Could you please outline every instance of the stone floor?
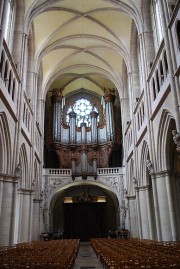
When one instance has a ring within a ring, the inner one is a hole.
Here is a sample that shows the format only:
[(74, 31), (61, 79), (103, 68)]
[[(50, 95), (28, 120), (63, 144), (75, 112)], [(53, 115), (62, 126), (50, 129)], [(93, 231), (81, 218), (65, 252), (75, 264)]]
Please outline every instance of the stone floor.
[(90, 243), (81, 242), (80, 245), (77, 257), (75, 261), (75, 263), (73, 269), (102, 269), (103, 267), (103, 266), (98, 259), (94, 251), (90, 245)]

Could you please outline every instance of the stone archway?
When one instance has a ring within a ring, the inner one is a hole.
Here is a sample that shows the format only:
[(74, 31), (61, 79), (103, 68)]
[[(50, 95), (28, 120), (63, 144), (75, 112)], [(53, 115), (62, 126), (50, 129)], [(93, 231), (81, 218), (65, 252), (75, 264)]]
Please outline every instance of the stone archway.
[[(59, 194), (54, 197), (51, 202), (51, 214), (50, 219), (51, 225), (51, 231), (55, 234), (62, 235), (66, 238), (79, 238), (83, 241), (89, 241), (90, 238), (95, 237), (108, 237), (108, 231), (111, 230), (111, 236), (115, 236), (115, 232), (119, 226), (119, 221), (118, 209), (119, 207), (118, 200), (113, 193), (101, 187), (86, 184), (88, 185), (70, 187), (63, 191), (59, 192)], [(71, 197), (76, 198), (76, 202), (72, 203), (64, 203), (64, 197)], [(105, 202), (98, 201), (92, 200), (96, 197), (105, 197)], [(84, 200), (86, 196), (91, 197), (89, 200)], [(79, 200), (77, 203), (77, 198)], [(82, 199), (83, 194), (84, 198)]]

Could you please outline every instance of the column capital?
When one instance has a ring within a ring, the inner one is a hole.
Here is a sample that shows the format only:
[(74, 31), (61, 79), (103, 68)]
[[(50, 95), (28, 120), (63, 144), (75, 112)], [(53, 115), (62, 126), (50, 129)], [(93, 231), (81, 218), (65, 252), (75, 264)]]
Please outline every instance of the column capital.
[(156, 171), (151, 174), (152, 177), (154, 178), (158, 178), (164, 176), (166, 176), (172, 174), (172, 171), (170, 170), (163, 170), (161, 171)]
[(63, 97), (62, 93), (63, 89), (61, 87), (60, 89), (56, 88), (51, 91), (52, 93), (51, 99), (52, 103), (56, 103), (56, 102), (60, 103)]

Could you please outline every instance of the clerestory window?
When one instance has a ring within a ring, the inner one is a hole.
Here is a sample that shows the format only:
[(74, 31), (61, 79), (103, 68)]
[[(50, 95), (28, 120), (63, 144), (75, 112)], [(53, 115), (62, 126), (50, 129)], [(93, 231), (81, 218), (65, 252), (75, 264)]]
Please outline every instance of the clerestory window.
[[(98, 112), (97, 108), (88, 100), (84, 98), (81, 98), (75, 102), (73, 106), (69, 107), (69, 109), (67, 111), (66, 121), (69, 125), (69, 114), (72, 110), (73, 111), (76, 113), (76, 124), (79, 128), (81, 124), (81, 123), (85, 122), (89, 128), (90, 124), (91, 126), (91, 121), (90, 112), (93, 111)], [(99, 117), (98, 115), (97, 121), (99, 121)]]

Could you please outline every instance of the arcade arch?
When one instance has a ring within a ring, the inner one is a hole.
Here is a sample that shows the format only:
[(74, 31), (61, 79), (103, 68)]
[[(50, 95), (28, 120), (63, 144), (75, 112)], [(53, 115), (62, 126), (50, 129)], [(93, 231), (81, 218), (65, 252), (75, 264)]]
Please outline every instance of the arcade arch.
[[(119, 211), (120, 207), (118, 199), (116, 195), (110, 190), (96, 184), (88, 183), (84, 182), (84, 184), (74, 184), (73, 186), (69, 186), (56, 192), (52, 197), (50, 202), (49, 211), (50, 212), (49, 219), (49, 230), (56, 234), (60, 234), (64, 233), (66, 237), (81, 238), (82, 241), (86, 241), (90, 239), (90, 237), (97, 237), (108, 236), (108, 231), (111, 230), (111, 236), (115, 236), (115, 232), (119, 229), (120, 225), (120, 220)], [(66, 201), (70, 201), (65, 203), (65, 196), (67, 198)]]

